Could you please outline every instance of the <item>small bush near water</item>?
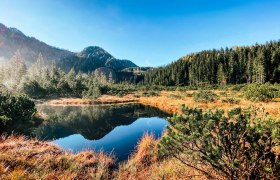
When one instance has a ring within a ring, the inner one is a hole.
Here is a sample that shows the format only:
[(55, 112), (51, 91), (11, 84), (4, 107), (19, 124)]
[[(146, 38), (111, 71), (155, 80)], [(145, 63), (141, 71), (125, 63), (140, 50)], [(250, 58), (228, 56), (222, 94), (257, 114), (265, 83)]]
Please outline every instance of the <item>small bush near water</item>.
[(101, 94), (100, 87), (97, 85), (92, 85), (87, 89), (89, 90), (84, 90), (82, 93), (83, 98), (89, 99), (93, 99), (94, 100), (101, 96)]
[(9, 93), (3, 92), (0, 91), (0, 127), (5, 126), (16, 123), (21, 123), (30, 121), (33, 117), (33, 116), (36, 112), (35, 103), (26, 96), (24, 95), (13, 95)]
[(200, 91), (196, 93), (195, 93), (193, 97), (195, 102), (213, 102), (217, 100), (218, 100), (219, 96), (214, 93), (211, 91)]
[(170, 125), (167, 129), (167, 135), (163, 137), (160, 143), (159, 148), (162, 155), (173, 156), (187, 166), (192, 167), (211, 177), (204, 167), (212, 167), (217, 173), (222, 174), (229, 179), (277, 179), (280, 175), (280, 156), (279, 152), (280, 132), (280, 122), (272, 119), (263, 113), (259, 113), (258, 109), (246, 109), (236, 108), (229, 111), (225, 114), (223, 110), (210, 111), (212, 110), (204, 111), (198, 108), (193, 109), (183, 106), (182, 110), (183, 116), (174, 116), (168, 119)]

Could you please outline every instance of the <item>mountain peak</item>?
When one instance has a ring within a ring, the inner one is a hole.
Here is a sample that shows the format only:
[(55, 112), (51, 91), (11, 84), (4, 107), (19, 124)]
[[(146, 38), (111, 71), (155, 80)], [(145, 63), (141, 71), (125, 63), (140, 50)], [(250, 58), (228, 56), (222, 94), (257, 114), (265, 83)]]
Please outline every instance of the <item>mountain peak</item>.
[(88, 58), (102, 55), (111, 56), (109, 53), (102, 48), (98, 46), (89, 46), (85, 48), (79, 53), (78, 52), (78, 56), (85, 58)]
[(4, 24), (0, 23), (0, 28), (7, 28)]
[(4, 33), (7, 29), (7, 28), (4, 24), (0, 23), (0, 33)]
[(9, 28), (11, 32), (19, 34), (24, 35), (21, 31), (16, 28)]

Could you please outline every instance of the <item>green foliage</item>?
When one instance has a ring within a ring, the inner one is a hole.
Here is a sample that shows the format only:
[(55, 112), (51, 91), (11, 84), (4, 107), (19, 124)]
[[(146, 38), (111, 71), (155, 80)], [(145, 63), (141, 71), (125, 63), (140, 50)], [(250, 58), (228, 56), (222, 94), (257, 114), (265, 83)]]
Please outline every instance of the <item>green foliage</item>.
[(234, 91), (239, 91), (247, 85), (245, 84), (240, 84), (236, 85), (232, 85), (228, 88)]
[(46, 93), (47, 95), (46, 89), (45, 89), (42, 87), (40, 85), (37, 81), (26, 81), (22, 83), (21, 91), (30, 97), (35, 98), (45, 97)]
[(267, 179), (279, 177), (279, 159), (279, 153), (274, 152), (273, 148), (279, 147), (280, 135), (280, 121), (272, 120), (269, 116), (264, 115), (257, 109), (249, 109), (243, 110), (239, 107), (229, 111), (227, 117), (223, 110), (219, 109), (215, 111), (210, 110), (206, 111), (197, 108), (193, 109), (183, 106), (182, 110), (183, 114), (182, 116), (175, 115), (167, 120), (170, 124), (167, 128), (167, 135), (160, 140), (159, 148), (162, 155), (170, 155), (178, 159), (183, 163), (211, 176), (202, 166), (212, 166), (217, 172), (222, 173), (229, 179)]
[(221, 100), (223, 101), (221, 102), (233, 104), (238, 104), (240, 101), (240, 99), (238, 99), (231, 97), (229, 97)]
[(155, 96), (159, 96), (159, 92), (157, 91), (146, 91), (148, 92), (143, 92), (142, 95), (148, 97)]
[(83, 94), (83, 98), (92, 99), (94, 100), (101, 96), (101, 94), (100, 87), (97, 85), (94, 84), (92, 85), (88, 88), (88, 90), (83, 91), (82, 96)]
[(122, 83), (118, 84), (109, 84), (101, 85), (101, 90), (102, 94), (114, 95), (121, 96), (122, 96), (137, 90), (137, 87), (135, 85), (127, 83)]
[(27, 96), (23, 95), (11, 95), (10, 93), (0, 92), (0, 127), (3, 126), (7, 126), (14, 123), (22, 122), (26, 122), (31, 120), (36, 112), (35, 103), (28, 98)]
[(262, 101), (267, 102), (272, 100), (272, 99), (280, 96), (280, 86), (278, 85), (273, 85), (269, 83), (266, 83), (262, 85), (260, 84), (251, 84), (245, 87), (243, 93), (244, 93), (244, 97), (249, 100), (256, 101)]
[(191, 93), (186, 92), (185, 95), (187, 97), (193, 97), (193, 95), (195, 94)]
[(167, 96), (170, 98), (175, 99), (182, 99), (182, 96), (180, 95), (175, 94), (171, 94)]
[(200, 91), (196, 93), (195, 93), (193, 97), (194, 101), (197, 102), (213, 102), (217, 100), (218, 100), (219, 96), (214, 93), (211, 91)]
[(233, 84), (258, 83), (262, 84), (266, 82), (280, 82), (280, 41), (272, 41), (262, 45), (257, 44), (253, 46), (239, 47), (220, 49), (207, 50), (196, 53), (192, 53), (183, 57), (176, 61), (166, 66), (152, 69), (147, 72), (144, 77), (144, 84), (151, 85), (178, 86), (203, 86), (216, 84), (220, 85)]
[(227, 92), (225, 91), (223, 91), (219, 93), (221, 94), (219, 95), (223, 96), (227, 96)]

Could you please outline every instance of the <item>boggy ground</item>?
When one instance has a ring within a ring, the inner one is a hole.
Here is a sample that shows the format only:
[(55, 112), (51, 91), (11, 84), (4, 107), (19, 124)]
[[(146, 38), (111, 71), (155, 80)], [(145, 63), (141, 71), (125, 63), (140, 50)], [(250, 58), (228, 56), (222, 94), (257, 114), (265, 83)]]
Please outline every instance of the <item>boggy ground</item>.
[[(187, 92), (179, 91), (160, 91), (157, 95), (151, 96), (145, 96), (143, 92), (137, 92), (132, 94), (128, 94), (122, 97), (116, 96), (104, 95), (95, 100), (82, 99), (76, 98), (64, 98), (52, 100), (46, 102), (47, 104), (58, 105), (81, 105), (104, 104), (113, 104), (122, 103), (137, 102), (145, 105), (149, 105), (160, 109), (168, 113), (181, 113), (181, 105), (183, 104), (193, 108), (196, 107), (204, 109), (212, 109), (221, 108), (225, 110), (225, 111), (237, 106), (244, 108), (251, 107), (249, 106), (253, 105), (257, 107), (262, 108), (271, 115), (275, 117), (280, 117), (280, 99), (275, 99), (270, 102), (254, 102), (247, 100), (243, 98), (241, 93), (234, 91), (214, 91), (220, 98), (216, 101), (207, 103), (195, 102), (193, 99), (193, 93), (196, 93), (196, 91), (185, 91)], [(237, 103), (230, 103), (224, 102), (222, 100), (230, 97), (234, 98), (240, 101)]]

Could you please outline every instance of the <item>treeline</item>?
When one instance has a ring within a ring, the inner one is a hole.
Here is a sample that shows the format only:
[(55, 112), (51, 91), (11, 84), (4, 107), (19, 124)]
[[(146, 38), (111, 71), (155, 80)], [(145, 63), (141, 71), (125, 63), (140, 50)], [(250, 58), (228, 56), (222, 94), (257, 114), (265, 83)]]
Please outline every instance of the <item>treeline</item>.
[(271, 41), (263, 45), (257, 44), (253, 46), (227, 48), (218, 50), (209, 50), (191, 54), (183, 57), (177, 61), (165, 66), (148, 71), (145, 75), (143, 83), (148, 84), (169, 86), (188, 85), (204, 85), (209, 84), (211, 85), (216, 84), (220, 85), (231, 84), (254, 83), (258, 83), (262, 84), (266, 82), (280, 82), (280, 41)]
[(0, 67), (0, 91), (6, 91), (13, 94), (25, 94), (33, 98), (45, 98), (68, 97), (73, 97), (96, 98), (103, 94), (121, 94), (135, 88), (128, 83), (116, 84), (112, 73), (103, 71), (97, 71), (89, 73), (82, 73), (80, 72), (76, 73), (73, 68), (67, 73), (63, 71), (53, 63), (50, 65), (45, 65), (42, 55), (39, 55), (37, 61), (28, 69), (20, 53), (17, 52), (10, 60), (10, 61)]

